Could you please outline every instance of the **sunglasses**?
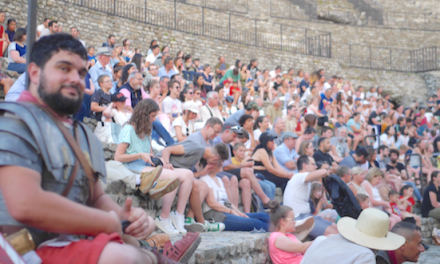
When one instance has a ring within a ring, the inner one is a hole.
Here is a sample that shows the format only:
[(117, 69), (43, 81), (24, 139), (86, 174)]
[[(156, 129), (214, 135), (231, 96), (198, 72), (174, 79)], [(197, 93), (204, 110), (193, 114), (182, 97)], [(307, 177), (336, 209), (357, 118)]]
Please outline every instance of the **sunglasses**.
[(202, 93), (196, 93), (196, 95), (200, 95)]
[(189, 92), (187, 93), (192, 95), (193, 93), (194, 92)]

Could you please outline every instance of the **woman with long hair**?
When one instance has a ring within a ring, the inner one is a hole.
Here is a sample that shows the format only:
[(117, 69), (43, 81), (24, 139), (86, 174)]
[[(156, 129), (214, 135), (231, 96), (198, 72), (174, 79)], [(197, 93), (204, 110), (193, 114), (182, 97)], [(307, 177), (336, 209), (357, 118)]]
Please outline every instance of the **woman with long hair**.
[(303, 121), (301, 124), (301, 134), (305, 134), (304, 133), (307, 127), (311, 127), (316, 129), (318, 121), (317, 117), (313, 114), (312, 114), (307, 111), (307, 114), (303, 117)]
[(298, 153), (298, 155), (302, 156), (305, 155), (312, 157), (314, 153), (314, 149), (312, 141), (308, 140), (306, 140), (301, 143)]
[(182, 71), (183, 67), (182, 58), (180, 57), (175, 57), (173, 61), (174, 63), (174, 71), (180, 75), (182, 74)]
[(193, 90), (193, 89), (189, 87), (185, 87), (181, 93), (180, 94), (179, 98), (182, 102), (183, 103), (188, 101), (192, 101), (194, 95)]
[(133, 57), (131, 62), (134, 64), (139, 72), (142, 73), (144, 72), (144, 64), (142, 62), (142, 55), (138, 53), (135, 53)]
[(203, 89), (202, 90), (202, 91), (205, 96), (202, 97), (206, 97), (206, 94), (209, 92), (214, 90), (215, 88), (215, 82), (214, 78), (211, 74), (212, 68), (209, 64), (205, 64), (203, 67), (203, 72), (201, 76), (203, 77), (204, 82), (202, 86), (197, 88)]
[[(416, 144), (414, 150), (413, 148), (413, 153), (421, 154), (421, 158), (422, 164), (420, 164), (420, 160), (418, 156), (411, 156), (410, 158), (409, 165), (413, 168), (419, 170), (419, 167), (422, 166), (422, 170), (423, 174), (427, 174), (427, 181), (430, 182), (432, 173), (435, 171), (438, 171), (438, 169), (432, 166), (432, 164), (426, 152), (427, 141), (425, 140), (418, 140)], [(421, 184), (420, 182), (416, 182), (416, 184)]]
[(240, 77), (241, 87), (245, 87), (246, 81), (251, 77), (250, 74), (249, 70), (247, 69), (247, 65), (241, 65), (240, 70)]
[(440, 220), (440, 190), (439, 188), (440, 184), (440, 180), (439, 171), (435, 171), (432, 175), (432, 179), (427, 187), (424, 192), (421, 208), (422, 217), (431, 217), (437, 220)]
[(133, 64), (129, 64), (125, 66), (124, 66), (121, 77), (117, 85), (119, 87), (120, 87), (126, 83), (127, 83), (129, 75), (137, 70), (136, 66)]
[(153, 53), (152, 47), (156, 45), (157, 45), (157, 40), (153, 39), (154, 40), (151, 40), (149, 48), (147, 52), (147, 56)]
[(258, 145), (259, 141), (260, 135), (265, 132), (269, 129), (269, 124), (268, 119), (264, 116), (259, 116), (256, 120), (254, 124), (254, 130), (253, 132), (255, 140), (257, 143)]
[(319, 216), (327, 221), (336, 222), (338, 214), (334, 208), (333, 210), (333, 205), (327, 201), (324, 188), (321, 182), (316, 181), (311, 184), (309, 200), (311, 211), (313, 215)]
[(241, 99), (237, 107), (239, 110), (244, 109), (245, 106), (250, 102), (251, 102), (251, 97), (250, 90), (246, 90), (242, 92)]
[(123, 57), (121, 56), (122, 52), (122, 45), (120, 44), (115, 44), (115, 46), (113, 49), (112, 53), (112, 57), (110, 61), (111, 66), (114, 68), (119, 66), (120, 67), (127, 65), (127, 63)]
[[(123, 163), (128, 169), (139, 172), (147, 172), (154, 171), (161, 176), (154, 176), (162, 180), (170, 180), (174, 179), (167, 188), (170, 192), (163, 196), (163, 202), (161, 214), (155, 220), (157, 226), (164, 232), (168, 234), (176, 234), (181, 233), (186, 234), (186, 230), (184, 227), (184, 218), (185, 208), (191, 192), (194, 181), (193, 173), (189, 170), (185, 169), (174, 169), (167, 164), (161, 159), (162, 164), (165, 164), (162, 171), (159, 167), (155, 168), (152, 159), (154, 157), (151, 145), (152, 122), (155, 121), (157, 115), (160, 109), (157, 103), (151, 99), (144, 99), (137, 104), (130, 119), (122, 128), (119, 137), (119, 142), (115, 154), (115, 160)], [(176, 211), (170, 212), (178, 189), (180, 183), (180, 189), (178, 197)], [(153, 189), (163, 187), (159, 181)], [(150, 195), (152, 194), (150, 189)]]
[(284, 190), (286, 186), (289, 179), (293, 176), (293, 172), (288, 172), (283, 169), (278, 163), (276, 159), (273, 154), (273, 150), (275, 150), (275, 145), (274, 140), (276, 137), (271, 135), (267, 132), (263, 132), (259, 138), (260, 142), (256, 147), (252, 155), (252, 159), (254, 160), (254, 173), (259, 173), (263, 174), (266, 180), (270, 181), (276, 185)]

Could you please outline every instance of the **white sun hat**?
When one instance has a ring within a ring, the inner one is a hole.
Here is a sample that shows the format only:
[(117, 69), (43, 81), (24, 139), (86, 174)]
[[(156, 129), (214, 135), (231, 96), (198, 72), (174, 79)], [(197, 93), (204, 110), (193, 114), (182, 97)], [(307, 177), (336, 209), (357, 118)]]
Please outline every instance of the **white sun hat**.
[(338, 221), (337, 226), (338, 230), (343, 237), (352, 242), (371, 249), (392, 251), (397, 249), (405, 243), (405, 238), (401, 236), (388, 231), (389, 225), (389, 218), (387, 214), (380, 210), (373, 208), (370, 208), (363, 210), (357, 220), (350, 217), (344, 217)]

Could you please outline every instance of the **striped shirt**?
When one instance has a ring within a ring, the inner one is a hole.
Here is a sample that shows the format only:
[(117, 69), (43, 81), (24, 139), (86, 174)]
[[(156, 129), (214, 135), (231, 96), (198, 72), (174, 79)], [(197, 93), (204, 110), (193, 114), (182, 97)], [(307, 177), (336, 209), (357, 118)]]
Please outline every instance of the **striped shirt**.
[(133, 154), (146, 153), (150, 153), (151, 149), (150, 137), (148, 136), (144, 137), (144, 139), (140, 139), (137, 135), (135, 131), (134, 127), (129, 124), (125, 124), (122, 128), (120, 133), (119, 136), (119, 143), (127, 143), (128, 145), (127, 150), (126, 148), (125, 154)]

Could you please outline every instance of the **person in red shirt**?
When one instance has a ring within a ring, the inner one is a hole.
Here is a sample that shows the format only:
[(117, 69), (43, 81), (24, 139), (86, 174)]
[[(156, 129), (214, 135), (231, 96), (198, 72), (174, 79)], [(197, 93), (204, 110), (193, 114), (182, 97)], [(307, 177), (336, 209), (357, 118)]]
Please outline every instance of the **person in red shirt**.
[(403, 203), (405, 205), (406, 209), (407, 212), (412, 213), (413, 213), (413, 206), (415, 203), (415, 199), (414, 201), (413, 194), (414, 190), (412, 186), (406, 185), (405, 185), (401, 188), (400, 193), (399, 202)]

